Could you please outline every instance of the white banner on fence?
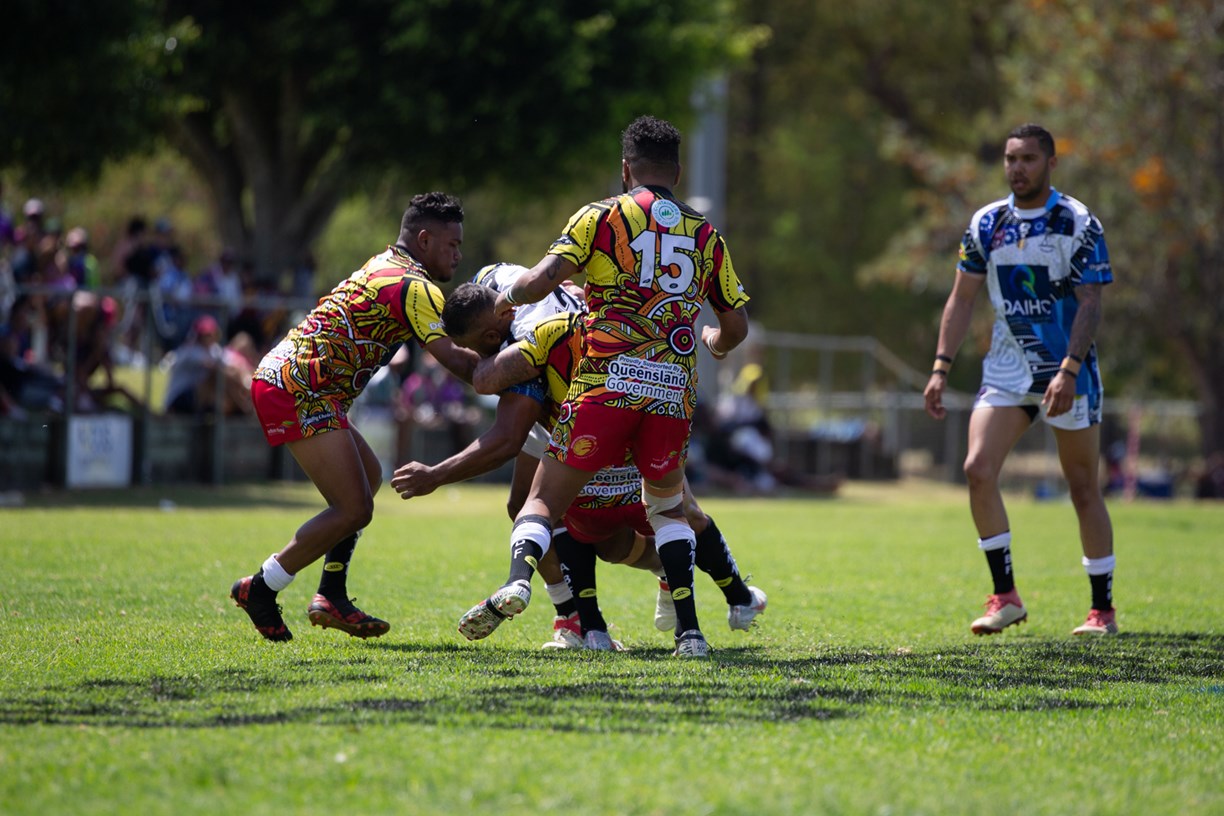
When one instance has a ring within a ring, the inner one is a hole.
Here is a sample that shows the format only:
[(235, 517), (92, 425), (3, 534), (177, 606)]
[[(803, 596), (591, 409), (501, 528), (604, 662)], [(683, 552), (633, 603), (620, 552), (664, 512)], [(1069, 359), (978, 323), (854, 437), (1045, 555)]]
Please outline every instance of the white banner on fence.
[(68, 425), (66, 486), (70, 488), (79, 487), (122, 487), (131, 484), (133, 441), (133, 424), (130, 415), (103, 415), (99, 416), (71, 416)]

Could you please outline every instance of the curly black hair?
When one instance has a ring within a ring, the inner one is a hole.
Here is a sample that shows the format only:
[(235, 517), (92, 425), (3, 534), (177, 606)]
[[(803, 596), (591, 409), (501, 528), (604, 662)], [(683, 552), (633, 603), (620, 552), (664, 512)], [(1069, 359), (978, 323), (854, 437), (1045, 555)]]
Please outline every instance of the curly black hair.
[(428, 223), (463, 223), (464, 215), (462, 205), (458, 198), (442, 192), (431, 192), (414, 196), (403, 216), (401, 226), (401, 236), (417, 232)]
[(671, 165), (678, 166), (680, 161), (681, 134), (670, 122), (648, 115), (643, 115), (634, 120), (622, 133), (622, 157), (632, 164), (643, 162), (662, 166)]
[(467, 334), (476, 320), (485, 313), (493, 310), (497, 297), (497, 292), (489, 286), (469, 282), (461, 284), (447, 297), (441, 313), (444, 329), (449, 336), (461, 336)]

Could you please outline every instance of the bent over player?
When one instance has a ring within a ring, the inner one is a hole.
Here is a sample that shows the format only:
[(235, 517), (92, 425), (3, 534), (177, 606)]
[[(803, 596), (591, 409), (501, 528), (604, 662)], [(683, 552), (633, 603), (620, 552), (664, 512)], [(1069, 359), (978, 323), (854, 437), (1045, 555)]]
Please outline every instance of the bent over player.
[(378, 637), (390, 630), (389, 624), (358, 609), (347, 596), (347, 569), (359, 536), (372, 517), (374, 494), (381, 482), (381, 467), (376, 455), (347, 417), (350, 405), (380, 366), (402, 342), (417, 341), (453, 374), (469, 382), (477, 355), (454, 346), (443, 332), (440, 311), (445, 300), (435, 281), (450, 281), (461, 258), (463, 211), (457, 198), (438, 192), (415, 196), (404, 214), (398, 240), (333, 289), (259, 364), (252, 381), (252, 400), (270, 445), (285, 445), (329, 506), (303, 524), (284, 548), (268, 557), (254, 575), (237, 580), (231, 588), (231, 598), (247, 613), (261, 635), (271, 641), (287, 641), (292, 637), (277, 603), (277, 593), (287, 587), (302, 569), (325, 555), (322, 579), (307, 612), (313, 625), (337, 628), (355, 637)]

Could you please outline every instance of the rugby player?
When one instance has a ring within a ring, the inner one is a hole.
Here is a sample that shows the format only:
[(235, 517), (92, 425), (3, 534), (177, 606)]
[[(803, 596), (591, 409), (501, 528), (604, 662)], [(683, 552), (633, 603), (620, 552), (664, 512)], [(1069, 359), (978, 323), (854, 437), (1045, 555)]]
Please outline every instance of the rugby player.
[(391, 625), (356, 608), (347, 594), (348, 566), (361, 531), (371, 522), (374, 495), (381, 482), (381, 465), (367, 442), (347, 418), (348, 409), (376, 371), (403, 342), (417, 342), (451, 372), (469, 383), (478, 356), (456, 346), (444, 334), (440, 312), (445, 298), (436, 283), (450, 281), (461, 259), (464, 211), (457, 198), (436, 192), (414, 196), (403, 216), (398, 240), (337, 286), (265, 356), (252, 377), (252, 398), (269, 445), (285, 445), (326, 501), (328, 507), (302, 524), (285, 547), (267, 558), (256, 573), (233, 582), (230, 596), (248, 615), (259, 633), (270, 641), (288, 641), (292, 638), (276, 599), (302, 569), (324, 556), (322, 579), (307, 611), (312, 625), (338, 629), (356, 637), (378, 637), (388, 632)]

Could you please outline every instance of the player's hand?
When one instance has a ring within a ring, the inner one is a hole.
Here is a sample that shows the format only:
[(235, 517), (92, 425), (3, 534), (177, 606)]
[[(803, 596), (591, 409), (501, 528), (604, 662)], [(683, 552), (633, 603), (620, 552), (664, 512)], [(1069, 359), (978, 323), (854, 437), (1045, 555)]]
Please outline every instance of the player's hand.
[(515, 306), (506, 299), (504, 292), (499, 292), (494, 307), (495, 316), (499, 318), (514, 310)]
[(405, 500), (430, 494), (439, 486), (433, 475), (433, 468), (420, 462), (410, 462), (395, 470), (390, 482), (394, 490)]
[(1076, 378), (1068, 374), (1059, 373), (1052, 379), (1045, 392), (1042, 399), (1042, 405), (1045, 409), (1047, 417), (1052, 418), (1066, 413), (1072, 408), (1076, 394)]
[(946, 375), (931, 374), (924, 392), (925, 411), (934, 419), (941, 420), (946, 417), (947, 411), (942, 402), (942, 396), (946, 386)]

